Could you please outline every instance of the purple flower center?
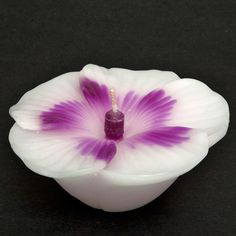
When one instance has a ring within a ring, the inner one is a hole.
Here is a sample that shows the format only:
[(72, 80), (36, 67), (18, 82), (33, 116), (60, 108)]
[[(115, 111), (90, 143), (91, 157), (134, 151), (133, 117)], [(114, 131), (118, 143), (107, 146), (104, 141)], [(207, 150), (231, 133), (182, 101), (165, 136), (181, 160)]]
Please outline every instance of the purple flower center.
[(106, 138), (113, 140), (120, 140), (122, 137), (123, 139), (124, 127), (124, 120), (125, 118), (123, 113), (119, 111), (115, 111), (111, 110), (105, 113), (105, 125), (104, 129), (106, 136)]

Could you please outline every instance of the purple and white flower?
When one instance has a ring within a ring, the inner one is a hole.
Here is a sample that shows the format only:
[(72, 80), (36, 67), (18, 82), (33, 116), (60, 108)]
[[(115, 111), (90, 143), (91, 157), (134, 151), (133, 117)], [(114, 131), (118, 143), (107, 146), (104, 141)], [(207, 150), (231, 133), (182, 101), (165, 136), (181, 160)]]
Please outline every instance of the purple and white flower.
[[(87, 65), (79, 72), (73, 72), (61, 75), (41, 85), (26, 93), (17, 104), (10, 108), (10, 113), (16, 122), (12, 128), (9, 137), (12, 148), (15, 152), (31, 170), (42, 175), (54, 178), (69, 192), (83, 201), (95, 207), (113, 211), (125, 210), (134, 208), (144, 204), (144, 200), (131, 207), (127, 205), (119, 208), (118, 198), (130, 196), (124, 186), (142, 186), (140, 191), (146, 191), (143, 187), (157, 184), (160, 191), (152, 194), (152, 199), (165, 190), (165, 187), (160, 188), (160, 183), (171, 181), (193, 168), (206, 156), (208, 149), (222, 138), (227, 131), (229, 120), (229, 111), (227, 103), (222, 96), (214, 92), (202, 82), (192, 79), (180, 79), (175, 73), (155, 70), (141, 71), (134, 71), (116, 68), (108, 69), (94, 65)], [(117, 141), (106, 138), (104, 131), (104, 125), (105, 113), (112, 108), (109, 94), (109, 88), (115, 88), (118, 108), (125, 116), (124, 137)], [(106, 197), (110, 194), (114, 201)], [(112, 207), (115, 203), (118, 207)]]

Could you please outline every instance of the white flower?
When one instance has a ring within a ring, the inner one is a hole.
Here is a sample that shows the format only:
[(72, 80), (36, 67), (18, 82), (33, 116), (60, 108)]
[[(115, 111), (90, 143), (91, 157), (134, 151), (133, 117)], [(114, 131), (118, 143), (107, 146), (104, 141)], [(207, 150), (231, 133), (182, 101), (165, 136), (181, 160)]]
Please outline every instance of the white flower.
[[(192, 79), (180, 79), (175, 73), (155, 70), (141, 71), (134, 71), (116, 68), (108, 69), (94, 65), (86, 65), (81, 72), (73, 72), (62, 75), (43, 84), (26, 93), (17, 104), (10, 108), (10, 113), (16, 122), (12, 128), (9, 137), (12, 148), (15, 152), (31, 170), (42, 175), (54, 178), (65, 189), (74, 196), (91, 206), (109, 211), (124, 211), (139, 207), (149, 202), (158, 196), (173, 183), (176, 178), (190, 170), (195, 166), (206, 156), (208, 149), (222, 138), (227, 131), (229, 120), (229, 111), (227, 103), (222, 96), (214, 92), (202, 82)], [(105, 114), (111, 107), (107, 88), (114, 88), (117, 94), (118, 107), (125, 114), (125, 126), (123, 140), (111, 140), (105, 137), (104, 128), (104, 120)]]

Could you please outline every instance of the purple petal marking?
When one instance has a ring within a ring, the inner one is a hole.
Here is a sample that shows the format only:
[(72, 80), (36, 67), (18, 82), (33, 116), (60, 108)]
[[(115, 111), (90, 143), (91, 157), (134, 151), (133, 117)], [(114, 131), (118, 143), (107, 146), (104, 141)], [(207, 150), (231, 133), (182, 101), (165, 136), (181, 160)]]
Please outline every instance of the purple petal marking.
[(55, 105), (47, 111), (41, 113), (40, 117), (42, 128), (42, 130), (52, 131), (55, 130), (55, 131), (60, 130), (76, 129), (80, 128), (81, 124), (82, 117), (85, 111), (85, 108), (83, 104), (77, 101), (65, 101)]
[(97, 111), (97, 115), (101, 115), (100, 116), (104, 121), (104, 116), (107, 111), (110, 110), (111, 106), (111, 102), (110, 100), (108, 88), (104, 85), (101, 85), (94, 81), (87, 78), (83, 78), (80, 83), (80, 87), (85, 99), (92, 108)]
[(129, 124), (128, 131), (130, 129), (139, 131), (140, 125), (146, 129), (156, 129), (159, 127), (163, 127), (165, 122), (169, 117), (176, 101), (176, 100), (169, 96), (166, 96), (164, 90), (154, 90), (146, 95), (141, 97), (137, 95), (132, 91), (126, 94), (121, 104), (121, 110), (126, 116), (126, 120)]
[(81, 138), (80, 141), (79, 145), (77, 147), (82, 155), (90, 155), (94, 156), (97, 160), (103, 160), (107, 162), (108, 163), (112, 160), (116, 153), (116, 151), (117, 151), (115, 142), (110, 140), (104, 139), (98, 140), (100, 139), (90, 138)]
[(154, 90), (149, 93), (141, 97), (136, 94), (132, 91), (126, 94), (120, 106), (122, 111), (125, 115), (125, 119), (128, 124), (128, 126), (125, 131), (126, 133), (124, 142), (130, 146), (134, 148), (138, 143), (142, 143), (148, 145), (159, 145), (169, 147), (179, 144), (189, 139), (188, 134), (190, 128), (184, 127), (165, 127), (165, 122), (171, 118), (171, 112), (174, 106), (177, 101), (171, 97), (166, 95), (164, 90)]
[(111, 107), (108, 90), (105, 85), (100, 85), (95, 81), (85, 78), (80, 81), (80, 87), (86, 101), (81, 102), (77, 101), (67, 101), (56, 104), (51, 108), (47, 111), (41, 113), (40, 118), (41, 122), (42, 130), (52, 131), (61, 130), (76, 129), (80, 129), (87, 128), (91, 126), (91, 121), (96, 122), (97, 126), (102, 126), (100, 130), (103, 130), (105, 114)]
[[(119, 108), (125, 115), (125, 134), (124, 142), (134, 148), (139, 142), (148, 145), (159, 145), (169, 147), (179, 144), (189, 139), (188, 132), (191, 128), (183, 127), (165, 127), (165, 122), (171, 118), (171, 113), (174, 106), (177, 101), (171, 97), (166, 95), (164, 90), (154, 90), (144, 96), (140, 96), (133, 91), (128, 92), (124, 98), (118, 96), (117, 99)], [(111, 103), (107, 87), (87, 78), (83, 78), (80, 83), (80, 88), (86, 101), (81, 102), (77, 101), (67, 101), (56, 104), (49, 110), (41, 113), (40, 118), (43, 130), (51, 131), (58, 130), (82, 129), (85, 127), (89, 129), (89, 134), (92, 133), (94, 128), (100, 127), (103, 133), (105, 113), (111, 108)], [(115, 142), (107, 139), (85, 138), (78, 137), (79, 141), (78, 149), (82, 155), (92, 155), (98, 160), (104, 160), (109, 163), (115, 155), (117, 150)], [(100, 132), (96, 133), (101, 137)], [(88, 127), (92, 127), (90, 130)]]
[(125, 142), (131, 147), (135, 148), (136, 144), (141, 143), (149, 145), (154, 145), (154, 144), (167, 147), (171, 147), (175, 145), (180, 144), (185, 141), (189, 140), (189, 138), (188, 134), (191, 129), (192, 128), (182, 127), (163, 127), (156, 130), (151, 130), (141, 133), (135, 135), (128, 138)]

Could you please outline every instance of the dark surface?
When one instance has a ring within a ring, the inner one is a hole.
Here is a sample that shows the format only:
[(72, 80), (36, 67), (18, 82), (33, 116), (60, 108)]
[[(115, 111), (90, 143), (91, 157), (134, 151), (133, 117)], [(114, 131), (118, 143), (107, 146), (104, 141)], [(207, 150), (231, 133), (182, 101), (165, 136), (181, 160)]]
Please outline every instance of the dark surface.
[[(236, 144), (235, 121), (236, 57), (236, 1), (215, 0), (209, 1), (150, 1), (145, 0), (121, 1), (0, 1), (0, 49), (1, 111), (0, 184), (0, 235), (160, 235), (236, 235)], [(178, 179), (176, 183), (161, 196), (150, 204), (140, 209), (125, 213), (107, 213), (90, 208), (68, 195), (51, 179), (37, 175), (27, 169), (10, 148), (7, 137), (13, 121), (8, 115), (8, 108), (17, 102), (23, 93), (39, 84), (65, 72), (79, 70), (87, 63), (93, 63), (109, 67), (123, 67), (133, 69), (145, 69), (156, 68), (164, 70), (172, 70), (182, 77), (191, 77), (199, 79), (224, 96), (230, 104), (231, 112), (231, 127), (226, 137), (211, 149), (206, 159), (192, 171)]]

